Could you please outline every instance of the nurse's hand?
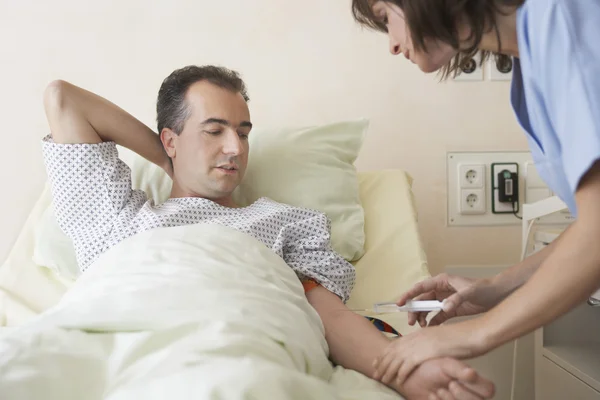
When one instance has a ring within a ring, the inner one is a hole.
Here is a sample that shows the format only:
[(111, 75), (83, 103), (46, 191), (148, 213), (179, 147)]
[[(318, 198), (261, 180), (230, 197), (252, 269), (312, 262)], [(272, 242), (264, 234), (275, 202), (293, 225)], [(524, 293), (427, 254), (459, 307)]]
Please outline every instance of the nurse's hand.
[(424, 362), (431, 359), (442, 357), (451, 357), (459, 359), (471, 358), (481, 355), (490, 350), (486, 346), (482, 331), (478, 329), (476, 321), (472, 320), (456, 324), (428, 327), (392, 341), (381, 355), (374, 362), (375, 371), (374, 378), (383, 382), (396, 382), (397, 386), (402, 386), (411, 373)]
[[(444, 310), (440, 312), (429, 322), (429, 326), (439, 325), (452, 317), (473, 315), (485, 312), (492, 308), (504, 298), (507, 293), (488, 279), (477, 280), (453, 275), (449, 275), (444, 273), (415, 284), (411, 289), (402, 295), (397, 304), (402, 307), (409, 299), (420, 300), (437, 300), (444, 301)], [(408, 313), (408, 323), (412, 326), (418, 321), (421, 327), (428, 326), (426, 318), (429, 312)]]

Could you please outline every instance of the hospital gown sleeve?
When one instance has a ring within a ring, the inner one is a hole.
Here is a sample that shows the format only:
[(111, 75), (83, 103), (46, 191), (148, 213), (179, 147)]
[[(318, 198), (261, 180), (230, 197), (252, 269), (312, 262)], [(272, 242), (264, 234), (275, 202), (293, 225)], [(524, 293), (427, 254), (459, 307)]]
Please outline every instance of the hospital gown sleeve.
[(595, 162), (600, 159), (600, 46), (598, 42), (600, 35), (600, 1), (589, 1), (555, 0), (544, 5), (545, 16), (541, 34), (546, 38), (537, 55), (544, 64), (545, 73), (541, 74), (539, 90), (543, 93), (546, 108), (557, 136), (561, 160), (569, 186), (573, 194), (576, 192), (581, 179)]
[(93, 258), (107, 249), (107, 238), (113, 227), (120, 212), (132, 198), (131, 171), (127, 165), (118, 158), (118, 151), (114, 142), (106, 142), (95, 144), (56, 144), (49, 135), (42, 140), (42, 148), (47, 172), (51, 188), (54, 210), (58, 224), (65, 234), (73, 241), (78, 263), (83, 271)]
[(353, 265), (349, 263), (330, 247), (330, 222), (324, 214), (317, 214), (308, 218), (288, 224), (284, 228), (284, 235), (287, 239), (283, 247), (283, 260), (294, 270), (301, 280), (308, 279), (314, 280), (333, 293), (339, 296), (344, 302), (348, 300), (355, 282), (355, 270)]

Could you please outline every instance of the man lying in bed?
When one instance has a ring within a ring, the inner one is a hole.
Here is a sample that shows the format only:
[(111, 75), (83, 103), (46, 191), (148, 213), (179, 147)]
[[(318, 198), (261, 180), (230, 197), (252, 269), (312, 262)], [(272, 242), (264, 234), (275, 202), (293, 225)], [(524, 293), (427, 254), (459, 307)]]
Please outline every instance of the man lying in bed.
[[(372, 362), (390, 342), (367, 319), (348, 311), (344, 304), (350, 294), (355, 278), (354, 267), (332, 250), (329, 244), (329, 222), (324, 214), (277, 203), (263, 197), (248, 207), (238, 208), (232, 199), (232, 194), (244, 176), (249, 151), (248, 136), (252, 128), (244, 83), (235, 72), (214, 66), (190, 66), (175, 71), (165, 79), (158, 94), (157, 109), (158, 135), (142, 123), (107, 100), (63, 81), (51, 82), (45, 93), (44, 104), (52, 135), (43, 139), (43, 151), (50, 180), (58, 223), (73, 242), (80, 267), (83, 272), (103, 253), (124, 239), (149, 229), (199, 223), (218, 223), (238, 229), (255, 237), (284, 259), (304, 283), (308, 300), (319, 314), (324, 324), (332, 362), (373, 377)], [(449, 396), (439, 398), (474, 399), (489, 397), (494, 387), (465, 365), (453, 359), (437, 359), (423, 364), (401, 388), (393, 381), (383, 381), (409, 398), (424, 398), (441, 390)], [(132, 190), (130, 170), (118, 157), (115, 143), (124, 146), (163, 168), (174, 179), (170, 199), (157, 206), (141, 191)]]

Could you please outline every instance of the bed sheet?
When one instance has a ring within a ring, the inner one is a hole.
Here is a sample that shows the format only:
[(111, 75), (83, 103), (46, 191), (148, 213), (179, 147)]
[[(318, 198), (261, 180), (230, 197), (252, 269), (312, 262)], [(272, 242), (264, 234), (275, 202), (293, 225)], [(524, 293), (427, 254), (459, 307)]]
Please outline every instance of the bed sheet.
[[(0, 335), (0, 386), (3, 399), (91, 400), (160, 399), (164, 398), (222, 400), (257, 399), (300, 400), (398, 400), (402, 397), (382, 384), (357, 372), (333, 366), (329, 360), (329, 347), (325, 338), (325, 329), (318, 314), (308, 301), (303, 288), (294, 271), (276, 254), (257, 239), (240, 231), (218, 224), (193, 224), (175, 227), (152, 229), (125, 239), (103, 254), (75, 283), (58, 304), (15, 332)], [(69, 384), (56, 377), (70, 377)]]

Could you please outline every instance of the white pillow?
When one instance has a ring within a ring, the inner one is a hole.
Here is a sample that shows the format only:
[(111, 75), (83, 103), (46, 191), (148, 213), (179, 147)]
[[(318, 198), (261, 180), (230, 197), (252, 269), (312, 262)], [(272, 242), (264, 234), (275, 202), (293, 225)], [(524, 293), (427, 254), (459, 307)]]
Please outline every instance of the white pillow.
[(67, 237), (57, 223), (54, 211), (54, 207), (51, 204), (44, 212), (35, 230), (35, 242), (33, 258), (33, 262), (37, 265), (45, 266), (64, 278), (74, 280), (80, 275), (80, 270), (76, 258), (75, 252), (72, 241)]
[[(364, 253), (364, 212), (360, 202), (357, 174), (354, 164), (360, 150), (369, 124), (367, 120), (362, 119), (312, 127), (262, 130), (254, 129), (250, 136), (250, 150), (248, 167), (244, 180), (233, 196), (242, 207), (261, 197), (268, 197), (276, 201), (296, 206), (314, 209), (325, 213), (332, 222), (332, 248), (349, 261), (358, 260)], [(73, 274), (79, 273), (72, 244), (57, 225), (51, 206), (36, 229), (36, 242), (34, 252), (34, 263), (54, 270), (64, 277), (73, 278)], [(144, 190), (158, 205), (169, 197), (172, 181), (162, 169), (127, 149), (119, 147), (120, 158), (132, 168), (132, 188)]]

